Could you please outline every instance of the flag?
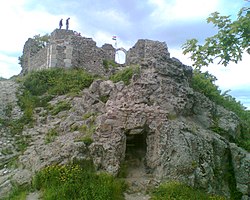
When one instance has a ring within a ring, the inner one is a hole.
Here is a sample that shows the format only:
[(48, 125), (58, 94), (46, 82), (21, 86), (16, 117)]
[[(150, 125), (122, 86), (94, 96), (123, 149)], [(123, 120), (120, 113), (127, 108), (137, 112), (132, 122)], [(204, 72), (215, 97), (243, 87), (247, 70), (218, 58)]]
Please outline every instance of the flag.
[(116, 40), (117, 38), (118, 37), (114, 36), (113, 35), (112, 40)]

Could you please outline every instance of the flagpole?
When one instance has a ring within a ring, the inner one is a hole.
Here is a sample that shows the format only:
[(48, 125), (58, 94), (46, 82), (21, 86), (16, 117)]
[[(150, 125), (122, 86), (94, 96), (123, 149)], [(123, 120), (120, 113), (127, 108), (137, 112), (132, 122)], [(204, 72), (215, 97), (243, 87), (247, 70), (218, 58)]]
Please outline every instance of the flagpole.
[[(113, 36), (112, 39), (113, 40), (115, 40), (115, 48), (117, 51), (117, 45), (118, 47), (117, 42), (117, 36)], [(120, 60), (118, 52), (116, 51), (115, 55), (116, 53), (118, 60), (119, 64), (120, 62)]]

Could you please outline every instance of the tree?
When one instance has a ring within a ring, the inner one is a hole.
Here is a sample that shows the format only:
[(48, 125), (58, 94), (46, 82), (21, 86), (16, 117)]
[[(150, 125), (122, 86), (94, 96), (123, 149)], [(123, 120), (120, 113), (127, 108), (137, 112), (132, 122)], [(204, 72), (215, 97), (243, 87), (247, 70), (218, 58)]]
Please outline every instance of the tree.
[(197, 39), (193, 39), (189, 40), (182, 46), (184, 54), (191, 53), (191, 58), (194, 62), (194, 67), (199, 69), (203, 66), (207, 66), (211, 63), (218, 58), (219, 60), (219, 64), (224, 64), (222, 65), (227, 66), (230, 61), (237, 63), (238, 61), (242, 60), (242, 55), (245, 51), (250, 54), (250, 7), (243, 7), (239, 12), (236, 20), (232, 21), (229, 16), (222, 16), (217, 12), (212, 13), (210, 17), (206, 18), (208, 23), (213, 23), (216, 28), (218, 29), (218, 33), (213, 36), (206, 39), (204, 45), (199, 45)]
[(41, 37), (39, 33), (37, 36), (36, 34), (33, 38), (37, 43), (39, 48), (44, 48), (48, 43), (50, 38), (49, 34), (46, 34), (42, 36)]

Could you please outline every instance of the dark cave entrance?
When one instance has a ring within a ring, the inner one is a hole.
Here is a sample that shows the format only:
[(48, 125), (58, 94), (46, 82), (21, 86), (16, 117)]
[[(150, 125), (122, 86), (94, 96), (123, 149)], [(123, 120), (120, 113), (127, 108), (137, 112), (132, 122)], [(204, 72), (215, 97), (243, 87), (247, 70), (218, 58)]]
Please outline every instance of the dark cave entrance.
[[(140, 176), (145, 173), (146, 163), (145, 156), (146, 158), (147, 148), (147, 132), (144, 128), (143, 130), (137, 132), (137, 130), (133, 130), (126, 134), (126, 143), (125, 162), (127, 170), (127, 177), (131, 177)], [(137, 133), (132, 133), (132, 132), (136, 132)]]

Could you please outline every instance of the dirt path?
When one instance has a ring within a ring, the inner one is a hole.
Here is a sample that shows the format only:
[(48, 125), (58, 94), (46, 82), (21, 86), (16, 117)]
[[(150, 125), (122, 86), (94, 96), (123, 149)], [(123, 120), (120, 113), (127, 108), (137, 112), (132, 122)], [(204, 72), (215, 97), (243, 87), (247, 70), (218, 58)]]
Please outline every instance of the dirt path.
[(126, 161), (128, 163), (127, 166), (128, 166), (127, 171), (127, 176), (125, 180), (127, 183), (129, 188), (128, 189), (125, 194), (125, 200), (148, 200), (151, 198), (150, 197), (147, 193), (148, 190), (152, 185), (153, 178), (151, 174), (146, 173), (146, 171), (144, 163), (144, 159), (133, 157)]
[(145, 194), (137, 193), (133, 194), (129, 194), (125, 193), (125, 200), (149, 200), (150, 198), (150, 196)]
[(29, 194), (28, 194), (26, 198), (26, 200), (40, 200), (40, 193), (38, 192), (34, 192)]

